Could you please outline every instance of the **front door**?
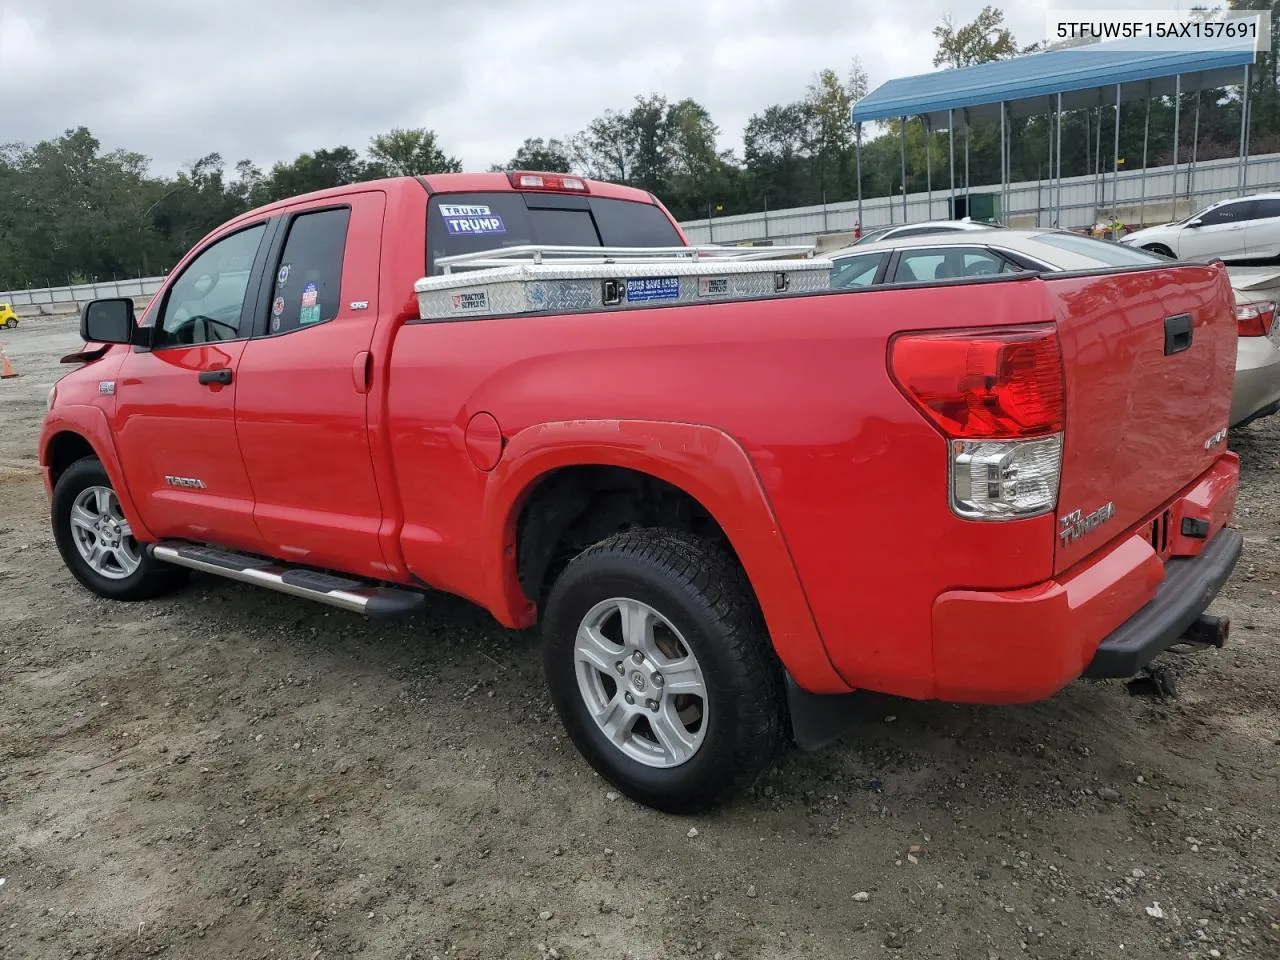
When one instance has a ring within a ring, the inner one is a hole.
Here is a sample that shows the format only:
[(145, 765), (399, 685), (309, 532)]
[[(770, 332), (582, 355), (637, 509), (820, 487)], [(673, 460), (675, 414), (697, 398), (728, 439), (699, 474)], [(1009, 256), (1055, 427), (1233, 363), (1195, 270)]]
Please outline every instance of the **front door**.
[(152, 328), (150, 348), (133, 348), (117, 374), (114, 433), (124, 474), (144, 523), (158, 536), (216, 543), (249, 550), (260, 549), (261, 539), (253, 519), (253, 495), (237, 441), (234, 416), (238, 369), (251, 323), (248, 294), (262, 268), (268, 223), (260, 222), (215, 239), (186, 264), (148, 311), (143, 324)]
[(1184, 226), (1179, 233), (1178, 254), (1182, 260), (1201, 260), (1215, 258), (1229, 259), (1244, 256), (1246, 247), (1246, 228), (1254, 206), (1254, 200), (1241, 200), (1223, 204), (1209, 210), (1199, 218), (1199, 224), (1195, 226)]
[(372, 371), (369, 350), (379, 310), (378, 286), (384, 192), (372, 191), (345, 196), (336, 204), (308, 204), (291, 209), (273, 248), (266, 282), (256, 308), (255, 331), (240, 363), (236, 401), (237, 434), (256, 499), (255, 519), (272, 555), (304, 564), (376, 578), (388, 578), (378, 535), (383, 516), (368, 440), (366, 404)]

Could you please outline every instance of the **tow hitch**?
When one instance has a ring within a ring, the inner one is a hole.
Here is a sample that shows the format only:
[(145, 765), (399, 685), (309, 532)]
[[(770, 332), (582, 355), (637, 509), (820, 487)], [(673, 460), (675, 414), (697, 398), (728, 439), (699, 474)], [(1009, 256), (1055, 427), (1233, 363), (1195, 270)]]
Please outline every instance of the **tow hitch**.
[[(1208, 647), (1222, 648), (1230, 634), (1230, 618), (1201, 614), (1196, 618), (1176, 644), (1169, 648), (1171, 652), (1188, 653)], [(1167, 665), (1150, 664), (1137, 676), (1127, 682), (1126, 687), (1131, 696), (1152, 698), (1162, 701), (1176, 698), (1178, 694), (1175, 674)]]
[(1201, 614), (1191, 625), (1179, 642), (1199, 646), (1212, 646), (1221, 649), (1230, 635), (1230, 618)]

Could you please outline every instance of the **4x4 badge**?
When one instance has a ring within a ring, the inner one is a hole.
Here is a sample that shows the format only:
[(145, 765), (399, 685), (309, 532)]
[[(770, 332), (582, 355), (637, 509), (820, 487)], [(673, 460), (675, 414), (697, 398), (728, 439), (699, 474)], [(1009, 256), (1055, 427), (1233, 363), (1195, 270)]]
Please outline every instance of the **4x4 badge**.
[(1204, 449), (1208, 451), (1225, 440), (1228, 434), (1228, 430), (1225, 427), (1207, 439), (1204, 444)]

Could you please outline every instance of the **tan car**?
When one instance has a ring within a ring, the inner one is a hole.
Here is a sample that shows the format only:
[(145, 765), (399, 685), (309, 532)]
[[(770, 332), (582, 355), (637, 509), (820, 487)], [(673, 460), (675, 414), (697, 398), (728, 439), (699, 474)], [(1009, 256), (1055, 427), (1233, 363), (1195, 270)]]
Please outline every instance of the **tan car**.
[[(1169, 258), (1140, 248), (1084, 237), (1069, 232), (1043, 229), (1001, 229), (980, 231), (942, 233), (861, 243), (825, 255), (833, 260), (831, 281), (833, 288), (932, 281), (943, 278), (1027, 270), (1062, 271), (1097, 269), (1106, 266), (1140, 265)], [(1236, 370), (1229, 425), (1235, 428), (1280, 411), (1280, 325), (1275, 317), (1280, 296), (1280, 267), (1228, 267), (1236, 299), (1238, 330)]]

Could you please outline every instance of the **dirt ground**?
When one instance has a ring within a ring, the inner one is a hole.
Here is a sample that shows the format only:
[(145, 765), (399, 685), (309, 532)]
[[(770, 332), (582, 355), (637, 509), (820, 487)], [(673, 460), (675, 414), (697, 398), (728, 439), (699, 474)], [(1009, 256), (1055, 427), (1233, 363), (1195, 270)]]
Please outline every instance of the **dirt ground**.
[(419, 617), (387, 625), (205, 576), (166, 600), (130, 606), (92, 599), (64, 570), (53, 545), (33, 447), (59, 355), (79, 345), (72, 320), (32, 321), (3, 337), (21, 376), (0, 384), (0, 958), (531, 958), (1021, 958), (1280, 957), (1280, 604), (1275, 567), (1280, 551), (1280, 417), (1234, 436), (1245, 474), (1237, 522), (1247, 536), (1246, 556), (1214, 610), (1233, 615), (1234, 633), (1226, 649), (1178, 659), (1181, 698), (1167, 704), (1131, 697), (1122, 683), (1077, 683), (1049, 702), (1008, 710), (868, 699), (864, 719), (843, 741), (817, 754), (790, 753), (758, 788), (721, 812), (688, 820), (660, 815), (615, 796), (566, 743), (543, 691), (535, 637), (508, 632), (463, 602), (440, 596)]

